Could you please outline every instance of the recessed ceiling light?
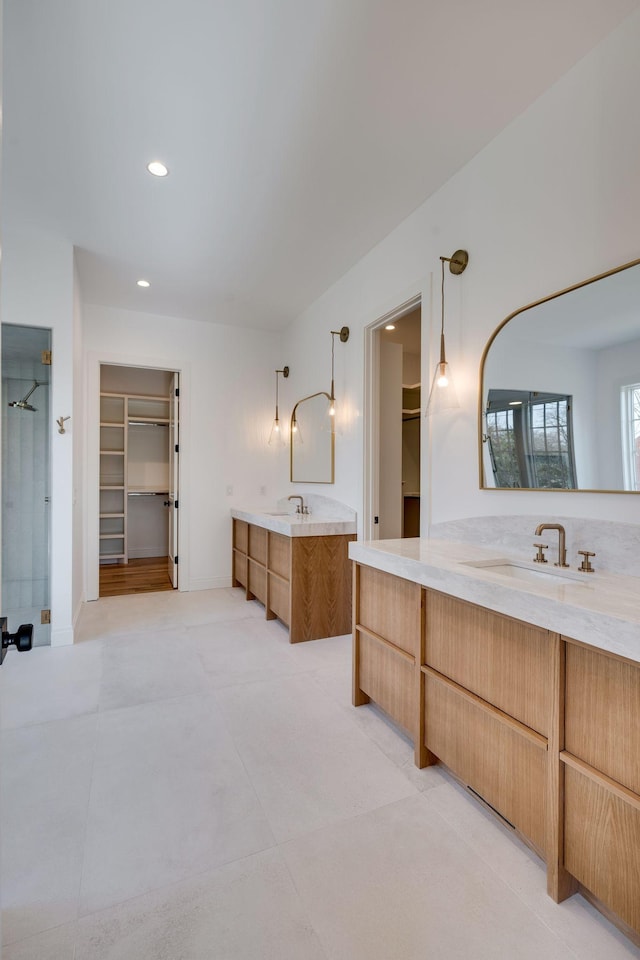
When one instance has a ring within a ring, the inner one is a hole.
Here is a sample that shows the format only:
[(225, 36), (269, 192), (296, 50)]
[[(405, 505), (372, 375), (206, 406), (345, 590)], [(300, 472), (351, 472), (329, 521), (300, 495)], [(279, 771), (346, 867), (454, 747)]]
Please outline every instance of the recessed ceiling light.
[(385, 330), (391, 331), (396, 329), (394, 324), (388, 324), (385, 326)]
[(163, 163), (159, 161), (153, 161), (147, 164), (147, 169), (149, 173), (157, 177), (164, 177), (168, 175), (169, 171), (167, 167)]
[(510, 401), (509, 404), (511, 406), (516, 406), (523, 405), (523, 401), (522, 401), (516, 400), (518, 401)]
[(146, 288), (150, 287), (150, 282), (144, 279), (141, 279), (137, 281), (137, 285), (140, 287)]

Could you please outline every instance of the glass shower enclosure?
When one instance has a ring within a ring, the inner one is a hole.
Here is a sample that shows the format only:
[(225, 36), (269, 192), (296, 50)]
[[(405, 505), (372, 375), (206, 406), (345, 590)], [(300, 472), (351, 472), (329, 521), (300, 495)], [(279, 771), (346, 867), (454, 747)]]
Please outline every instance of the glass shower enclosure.
[(7, 629), (13, 633), (23, 622), (34, 625), (33, 645), (49, 645), (50, 571), (50, 359), (51, 331), (43, 328), (1, 324), (1, 376), (2, 398), (1, 442), (2, 535), (2, 562), (0, 614), (7, 618)]

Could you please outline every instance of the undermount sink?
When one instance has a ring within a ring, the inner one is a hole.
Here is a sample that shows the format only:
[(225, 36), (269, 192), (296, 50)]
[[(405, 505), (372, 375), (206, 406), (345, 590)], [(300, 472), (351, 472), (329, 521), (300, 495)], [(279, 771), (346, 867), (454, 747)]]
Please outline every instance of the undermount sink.
[(264, 516), (283, 517), (289, 516), (293, 516), (296, 514), (291, 514), (286, 511), (263, 511)]
[(472, 561), (463, 561), (461, 565), (482, 569), (487, 569), (502, 576), (521, 582), (549, 582), (553, 580), (566, 580), (583, 585), (587, 582), (580, 574), (552, 566), (535, 568), (526, 562), (502, 558), (496, 559)]

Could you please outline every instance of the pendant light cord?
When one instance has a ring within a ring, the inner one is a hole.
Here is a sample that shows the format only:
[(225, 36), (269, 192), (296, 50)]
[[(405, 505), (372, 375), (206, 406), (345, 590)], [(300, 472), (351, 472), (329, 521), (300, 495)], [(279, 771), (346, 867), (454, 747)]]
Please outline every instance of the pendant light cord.
[(444, 266), (446, 258), (440, 256), (442, 273), (441, 280), (441, 328), (440, 351), (440, 364), (446, 363), (445, 354), (444, 325), (445, 317), (445, 268)]

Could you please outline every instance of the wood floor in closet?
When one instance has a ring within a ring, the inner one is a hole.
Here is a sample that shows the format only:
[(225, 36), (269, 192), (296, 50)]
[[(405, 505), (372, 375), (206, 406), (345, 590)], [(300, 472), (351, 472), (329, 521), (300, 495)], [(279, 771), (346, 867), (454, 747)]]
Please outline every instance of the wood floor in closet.
[(108, 597), (161, 591), (173, 589), (168, 573), (166, 556), (154, 558), (142, 558), (130, 560), (128, 564), (104, 564), (100, 566), (100, 576), (99, 597)]

